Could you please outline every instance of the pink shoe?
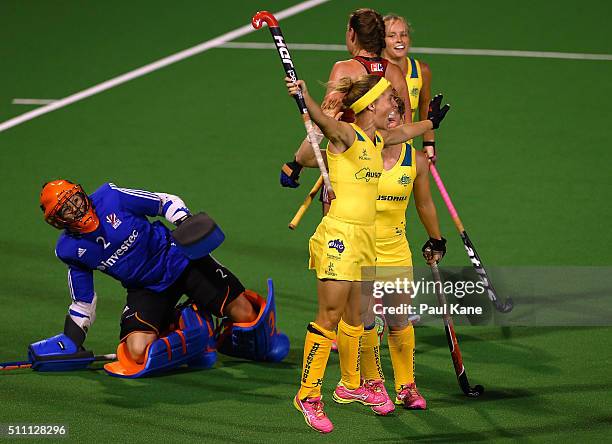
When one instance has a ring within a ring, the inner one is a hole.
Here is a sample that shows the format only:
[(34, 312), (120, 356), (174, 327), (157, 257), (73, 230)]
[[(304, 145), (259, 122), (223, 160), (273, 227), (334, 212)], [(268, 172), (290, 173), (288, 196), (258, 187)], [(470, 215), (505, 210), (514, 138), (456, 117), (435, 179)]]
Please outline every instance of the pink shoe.
[(385, 399), (384, 403), (380, 405), (371, 407), (372, 411), (378, 415), (385, 416), (391, 413), (395, 410), (395, 406), (388, 394), (384, 385), (384, 381), (380, 380), (369, 380), (364, 382), (364, 384), (369, 390), (383, 394)]
[(395, 404), (405, 406), (403, 407), (407, 409), (426, 410), (426, 400), (422, 397), (417, 388), (415, 382), (407, 385), (402, 386), (400, 391), (397, 395), (395, 402)]
[(334, 352), (338, 352), (338, 349), (337, 340), (333, 339), (331, 345), (331, 351)]
[(372, 390), (369, 386), (363, 385), (353, 390), (348, 389), (340, 382), (339, 382), (333, 394), (334, 402), (345, 404), (355, 402), (359, 402), (362, 404), (370, 406), (378, 406), (385, 403), (385, 396), (380, 392)]
[(303, 414), (305, 421), (309, 427), (321, 433), (330, 433), (333, 429), (333, 424), (326, 415), (323, 410), (324, 404), (321, 400), (321, 397), (307, 398), (301, 401), (296, 394), (293, 401), (294, 407)]

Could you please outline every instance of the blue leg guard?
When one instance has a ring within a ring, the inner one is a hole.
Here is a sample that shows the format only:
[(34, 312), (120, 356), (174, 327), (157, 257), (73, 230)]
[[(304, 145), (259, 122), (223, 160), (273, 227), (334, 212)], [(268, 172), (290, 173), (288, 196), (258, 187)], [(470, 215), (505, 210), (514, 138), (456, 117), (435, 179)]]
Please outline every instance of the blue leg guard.
[(145, 353), (145, 358), (143, 364), (138, 364), (132, 360), (128, 352), (126, 342), (120, 343), (117, 352), (118, 361), (107, 364), (103, 367), (107, 373), (112, 376), (127, 378), (137, 378), (173, 369), (185, 364), (199, 368), (209, 368), (216, 362), (216, 352), (214, 346), (213, 325), (210, 316), (202, 315), (191, 307), (186, 307), (182, 309), (179, 321), (179, 328), (156, 340), (149, 345)]
[(250, 323), (236, 323), (226, 320), (222, 323), (221, 330), (217, 337), (217, 345), (219, 352), (232, 356), (258, 361), (280, 362), (288, 355), (290, 344), (288, 337), (277, 329), (276, 320), (276, 311), (274, 297), (274, 291), (272, 279), (268, 279), (268, 296), (266, 301), (259, 295), (247, 289), (244, 294), (255, 307), (259, 307), (259, 313), (257, 319)]
[(187, 310), (183, 309), (179, 322), (179, 328), (184, 331), (190, 326), (196, 326), (206, 331), (200, 334), (203, 338), (203, 350), (187, 361), (188, 366), (192, 368), (208, 369), (214, 365), (217, 359), (216, 346), (216, 341), (214, 335), (214, 324), (210, 315), (197, 312), (192, 309)]

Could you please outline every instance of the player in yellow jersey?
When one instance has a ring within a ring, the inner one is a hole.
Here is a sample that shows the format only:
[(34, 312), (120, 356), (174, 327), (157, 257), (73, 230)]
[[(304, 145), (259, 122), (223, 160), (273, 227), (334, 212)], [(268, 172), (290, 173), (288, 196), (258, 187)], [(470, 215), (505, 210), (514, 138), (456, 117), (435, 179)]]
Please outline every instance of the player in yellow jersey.
[[(392, 63), (398, 66), (406, 79), (412, 112), (412, 120), (426, 118), (429, 102), (431, 98), (431, 70), (426, 63), (409, 56), (409, 51), (411, 43), (411, 27), (405, 18), (394, 14), (384, 16), (385, 30), (385, 46), (382, 55)], [(435, 158), (435, 139), (433, 131), (428, 131), (423, 136), (423, 148), (427, 151), (429, 158)]]
[[(419, 217), (430, 238), (422, 248), (426, 260), (430, 264), (441, 259), (446, 251), (445, 240), (441, 235), (436, 210), (430, 191), (428, 174), (429, 170), (427, 156), (422, 152), (415, 150), (409, 142), (395, 145), (386, 144), (383, 153), (384, 169), (378, 184), (377, 212), (376, 219), (376, 253), (377, 259), (376, 270), (377, 280), (392, 280), (399, 275), (412, 281), (412, 254), (405, 234), (406, 222), (405, 214), (410, 197), (413, 191), (415, 204)], [(385, 315), (389, 331), (387, 338), (393, 369), (396, 395), (395, 403), (409, 409), (426, 409), (426, 401), (417, 390), (414, 377), (414, 352), (415, 346), (414, 329), (406, 315)], [(375, 317), (372, 308), (372, 301), (368, 309), (363, 315), (365, 330), (361, 348), (361, 373), (366, 385), (378, 387), (380, 391), (386, 393), (379, 351), (379, 337), (374, 327)], [(410, 294), (403, 293), (383, 298), (383, 304), (395, 306), (411, 303)], [(389, 128), (393, 128), (403, 123), (403, 103), (398, 100), (398, 110), (389, 116)], [(375, 413), (385, 415), (394, 410), (392, 401), (388, 397), (386, 404), (371, 407)]]
[[(382, 15), (372, 9), (366, 8), (361, 8), (352, 12), (349, 16), (345, 36), (347, 49), (353, 58), (336, 62), (330, 72), (325, 99), (323, 101), (323, 106), (338, 112), (342, 107), (342, 97), (333, 89), (335, 82), (344, 77), (349, 77), (355, 80), (365, 74), (371, 74), (386, 78), (406, 103), (409, 102), (408, 90), (406, 85), (405, 74), (396, 66), (380, 56), (385, 44), (385, 26)], [(299, 187), (299, 176), (305, 162), (297, 155), (293, 160), (284, 164), (281, 170), (280, 181), (282, 186), (294, 188)], [(347, 122), (352, 122), (355, 114), (348, 108), (341, 118)], [(411, 107), (407, 103), (408, 113)], [(304, 140), (303, 144), (308, 144), (308, 140)]]
[(310, 97), (303, 81), (294, 84), (289, 78), (285, 78), (290, 94), (296, 94), (301, 88), (309, 114), (330, 142), (327, 153), (330, 178), (336, 197), (332, 202), (329, 214), (323, 218), (309, 244), (310, 256), (309, 268), (316, 270), (319, 308), (315, 319), (307, 328), (300, 390), (294, 398), (294, 406), (303, 413), (306, 423), (318, 432), (327, 433), (333, 431), (333, 425), (324, 413), (321, 398), (321, 388), (325, 369), (337, 327), (342, 377), (334, 392), (334, 400), (341, 403), (360, 402), (367, 405), (379, 405), (385, 402), (384, 396), (370, 387), (361, 384), (359, 368), (359, 345), (364, 329), (361, 319), (361, 268), (375, 265), (375, 224), (378, 183), (383, 167), (381, 152), (385, 140), (392, 144), (401, 143), (438, 126), (448, 110), (448, 105), (440, 109), (441, 95), (432, 101), (428, 120), (400, 125), (392, 129), (387, 129), (389, 115), (397, 106), (389, 81), (374, 75), (365, 75), (356, 80), (342, 78), (334, 89), (343, 95), (343, 104), (355, 112), (355, 124), (340, 122), (324, 114), (318, 104)]

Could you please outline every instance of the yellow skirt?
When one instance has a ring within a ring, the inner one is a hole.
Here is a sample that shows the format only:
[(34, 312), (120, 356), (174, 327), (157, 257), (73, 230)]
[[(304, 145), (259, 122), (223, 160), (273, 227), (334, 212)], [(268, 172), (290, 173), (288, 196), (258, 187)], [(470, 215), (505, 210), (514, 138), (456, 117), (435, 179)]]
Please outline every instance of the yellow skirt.
[(374, 267), (376, 262), (375, 249), (375, 225), (360, 225), (346, 222), (328, 215), (323, 218), (309, 242), (309, 269), (315, 269), (317, 278), (322, 279), (353, 281), (362, 281), (362, 267)]
[[(386, 228), (377, 227), (376, 250), (376, 275), (377, 279), (390, 279), (398, 277), (405, 277), (409, 279), (413, 279), (412, 262), (412, 257), (410, 247), (404, 232), (399, 232), (391, 234)], [(389, 237), (380, 237), (381, 235)]]

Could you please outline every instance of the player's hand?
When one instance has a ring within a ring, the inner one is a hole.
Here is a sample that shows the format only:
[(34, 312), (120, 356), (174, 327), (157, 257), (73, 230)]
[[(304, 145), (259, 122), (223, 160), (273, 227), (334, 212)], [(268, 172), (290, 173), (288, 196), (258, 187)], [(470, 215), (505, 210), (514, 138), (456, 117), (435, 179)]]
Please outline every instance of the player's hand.
[(304, 94), (308, 93), (307, 92), (307, 88), (305, 82), (302, 80), (297, 80), (297, 82), (294, 82), (291, 78), (287, 77), (285, 77), (285, 79), (286, 85), (288, 89), (289, 95), (293, 96), (298, 94), (299, 90), (300, 91)]
[(430, 238), (423, 246), (422, 249), (423, 255), (428, 265), (432, 265), (439, 262), (444, 256), (446, 252), (446, 239), (442, 237), (441, 239)]
[(286, 163), (282, 166), (280, 176), (280, 184), (284, 187), (295, 188), (299, 187), (299, 176), (303, 167), (303, 166), (294, 159), (294, 160)]
[(92, 352), (86, 350), (81, 346), (77, 344), (67, 335), (63, 333), (40, 341), (29, 345), (28, 354), (33, 370), (46, 371), (60, 371), (86, 368), (90, 363), (94, 361), (94, 356)]
[(436, 156), (436, 149), (435, 142), (433, 141), (424, 141), (423, 143), (423, 147), (422, 151), (427, 157), (430, 162), (435, 165), (437, 157)]
[(441, 122), (450, 108), (449, 104), (444, 105), (441, 109), (441, 103), (443, 96), (442, 94), (438, 94), (430, 101), (427, 119), (432, 121), (433, 129), (439, 128)]
[(326, 116), (339, 120), (343, 113), (341, 110), (342, 108), (342, 101), (340, 98), (332, 96), (328, 96), (321, 105), (321, 109)]

